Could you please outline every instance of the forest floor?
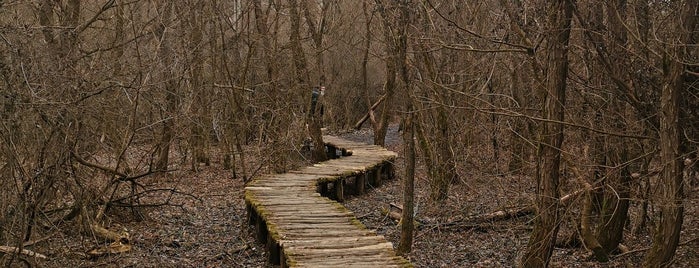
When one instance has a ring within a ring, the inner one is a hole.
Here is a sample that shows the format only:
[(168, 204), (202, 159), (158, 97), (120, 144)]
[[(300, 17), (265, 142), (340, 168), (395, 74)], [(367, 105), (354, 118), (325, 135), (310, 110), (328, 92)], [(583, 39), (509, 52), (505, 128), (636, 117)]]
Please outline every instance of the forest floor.
[[(143, 220), (135, 221), (131, 210), (112, 210), (105, 226), (113, 230), (127, 230), (133, 248), (128, 252), (91, 258), (85, 253), (100, 245), (99, 239), (68, 230), (57, 231), (29, 249), (47, 255), (47, 260), (31, 260), (37, 267), (267, 267), (265, 249), (254, 240), (253, 233), (244, 222), (245, 212), (243, 197), (243, 183), (241, 179), (233, 179), (230, 171), (221, 169), (220, 160), (215, 160), (211, 166), (202, 166), (198, 173), (185, 169), (163, 176), (144, 179), (143, 183), (163, 188), (177, 189), (177, 192), (167, 191), (148, 197), (154, 200), (167, 200), (170, 205), (140, 209)], [(461, 183), (452, 186), (448, 200), (438, 206), (429, 203), (429, 186), (424, 170), (419, 169), (416, 178), (416, 213), (418, 224), (412, 251), (407, 257), (416, 267), (513, 267), (526, 248), (532, 225), (532, 216), (525, 216), (507, 220), (476, 224), (463, 220), (472, 216), (530, 204), (534, 187), (531, 178), (508, 175), (489, 174), (479, 162), (488, 160), (475, 158), (461, 173)], [(396, 164), (397, 179), (391, 180), (361, 196), (349, 198), (344, 204), (370, 229), (375, 230), (397, 245), (399, 234), (397, 222), (385, 215), (390, 203), (401, 204), (401, 177), (403, 166), (401, 139), (396, 127), (392, 125), (387, 138), (387, 147), (399, 154)], [(610, 262), (602, 264), (595, 262), (584, 248), (555, 248), (550, 267), (639, 267), (650, 243), (650, 236), (647, 230), (636, 236), (627, 230), (624, 244), (633, 252), (613, 257)], [(674, 267), (699, 267), (699, 194), (694, 190), (688, 193), (685, 209), (685, 219), (681, 242), (689, 241), (678, 248)], [(363, 130), (339, 134), (348, 139), (371, 143), (371, 132)], [(559, 239), (571, 235), (571, 216), (567, 216), (559, 234)], [(631, 210), (632, 220), (638, 209), (636, 203)]]

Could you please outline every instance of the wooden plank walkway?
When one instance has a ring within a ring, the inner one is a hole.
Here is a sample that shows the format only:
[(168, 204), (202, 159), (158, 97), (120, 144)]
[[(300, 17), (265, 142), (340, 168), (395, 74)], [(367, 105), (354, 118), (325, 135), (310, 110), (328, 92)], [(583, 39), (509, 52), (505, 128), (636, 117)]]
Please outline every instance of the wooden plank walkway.
[(392, 162), (396, 159), (396, 154), (381, 147), (348, 141), (334, 136), (324, 136), (324, 140), (333, 159), (283, 174), (266, 175), (255, 179), (245, 188), (245, 198), (248, 215), (248, 223), (256, 227), (257, 239), (266, 245), (269, 255), (269, 263), (284, 267), (412, 267), (411, 263), (395, 254), (392, 244), (383, 237), (368, 229), (348, 210), (337, 201), (344, 201), (345, 194), (363, 194), (367, 185), (377, 186), (385, 179), (389, 179), (394, 175)]

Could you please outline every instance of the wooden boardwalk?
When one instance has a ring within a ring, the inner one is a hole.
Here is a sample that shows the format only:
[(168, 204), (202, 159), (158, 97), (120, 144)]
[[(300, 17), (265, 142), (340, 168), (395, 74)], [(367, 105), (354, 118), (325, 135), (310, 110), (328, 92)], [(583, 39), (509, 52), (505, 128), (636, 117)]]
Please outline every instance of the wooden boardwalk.
[(328, 150), (336, 158), (284, 174), (267, 175), (254, 179), (245, 189), (245, 198), (249, 224), (256, 226), (257, 239), (266, 245), (269, 255), (269, 262), (284, 267), (413, 267), (407, 260), (395, 254), (392, 244), (383, 237), (368, 229), (349, 211), (337, 201), (343, 201), (346, 194), (363, 194), (367, 185), (378, 186), (382, 180), (393, 177), (393, 162), (397, 154), (381, 147), (348, 141), (332, 136), (323, 136)]

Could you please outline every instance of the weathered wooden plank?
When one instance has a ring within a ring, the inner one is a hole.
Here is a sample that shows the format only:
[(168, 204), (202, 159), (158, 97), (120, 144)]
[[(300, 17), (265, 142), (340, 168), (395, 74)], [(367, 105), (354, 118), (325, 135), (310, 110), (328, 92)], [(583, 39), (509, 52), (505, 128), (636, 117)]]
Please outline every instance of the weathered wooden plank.
[(392, 243), (388, 242), (381, 243), (347, 248), (315, 248), (311, 247), (301, 248), (295, 248), (290, 254), (286, 254), (292, 256), (297, 255), (301, 255), (306, 256), (313, 255), (334, 256), (353, 255), (355, 256), (359, 254), (363, 256), (372, 255), (384, 254), (385, 253), (394, 255)]
[(268, 216), (271, 218), (283, 218), (287, 220), (302, 219), (317, 219), (321, 220), (326, 219), (340, 219), (354, 220), (355, 218), (354, 214), (350, 211), (332, 211), (322, 210), (324, 211), (317, 210), (312, 211), (271, 211)]
[(386, 242), (386, 240), (383, 236), (377, 235), (372, 235), (370, 236), (364, 236), (342, 237), (324, 238), (320, 239), (316, 239), (308, 238), (310, 239), (288, 240), (283, 241), (282, 240), (283, 244), (294, 245), (300, 245), (300, 246), (308, 244), (327, 243), (334, 243), (343, 242), (352, 243), (375, 242)]
[(313, 224), (309, 223), (297, 224), (299, 223), (277, 222), (269, 222), (274, 224), (277, 229), (280, 233), (287, 232), (294, 232), (298, 230), (311, 231), (315, 231), (320, 233), (340, 231), (346, 231), (357, 230), (357, 226), (347, 225), (339, 225), (335, 223), (319, 223)]
[(346, 267), (350, 264), (359, 264), (372, 265), (364, 267), (383, 267), (387, 265), (401, 265), (400, 257), (397, 256), (392, 252), (377, 252), (373, 254), (369, 253), (364, 253), (358, 254), (353, 252), (340, 255), (331, 255), (321, 254), (317, 255), (313, 254), (309, 255), (298, 255), (294, 256), (286, 254), (286, 258), (299, 264), (304, 263), (309, 265), (312, 264), (325, 263), (327, 267)]
[(297, 262), (294, 267), (302, 267), (306, 268), (317, 267), (332, 267), (355, 268), (377, 267), (386, 268), (409, 267), (413, 267), (406, 263), (403, 263), (398, 260), (390, 260), (385, 257), (381, 257), (378, 259), (373, 260), (355, 259), (329, 259), (306, 261), (307, 260)]
[(304, 229), (300, 229), (293, 232), (286, 232), (280, 233), (281, 239), (298, 239), (311, 238), (334, 237), (345, 237), (366, 236), (377, 235), (374, 233), (359, 229), (346, 231), (336, 231), (330, 230), (323, 233), (320, 233), (315, 230)]
[(349, 237), (331, 238), (319, 239), (299, 240), (281, 241), (280, 243), (291, 252), (293, 252), (298, 249), (312, 248), (321, 249), (344, 249), (385, 243), (387, 241), (381, 236), (368, 236), (364, 237)]

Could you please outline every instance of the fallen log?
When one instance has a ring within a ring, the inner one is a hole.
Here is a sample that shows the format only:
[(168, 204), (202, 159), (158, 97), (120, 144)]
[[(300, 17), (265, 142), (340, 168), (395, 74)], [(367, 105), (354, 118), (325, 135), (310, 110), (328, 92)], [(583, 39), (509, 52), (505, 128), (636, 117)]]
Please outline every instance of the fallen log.
[[(511, 219), (535, 214), (537, 209), (531, 204), (530, 206), (517, 207), (513, 208), (508, 208), (484, 214), (469, 216), (465, 218), (461, 218), (448, 222), (422, 225), (425, 227), (460, 227), (464, 226), (473, 228), (480, 227), (481, 224), (507, 220)], [(582, 189), (566, 195), (560, 198), (560, 202), (562, 206), (569, 206), (576, 197), (585, 192), (585, 189)], [(399, 208), (399, 211), (403, 209), (399, 205), (391, 204), (391, 207), (395, 207)], [(393, 213), (391, 210), (389, 216), (393, 219)], [(396, 214), (400, 215), (400, 213)], [(400, 219), (399, 215), (398, 219)]]
[(129, 240), (129, 235), (125, 232), (119, 233), (109, 230), (105, 228), (100, 225), (94, 223), (90, 225), (91, 230), (95, 235), (108, 241), (111, 242), (123, 240), (125, 240), (127, 244)]
[(92, 223), (90, 227), (93, 234), (106, 240), (112, 242), (106, 245), (94, 248), (88, 251), (86, 254), (92, 258), (96, 258), (104, 255), (117, 254), (126, 252), (130, 251), (132, 247), (130, 243), (129, 234), (124, 231), (120, 233), (115, 232), (107, 229), (97, 224)]
[(369, 119), (371, 116), (373, 112), (384, 99), (385, 99), (386, 95), (385, 94), (381, 96), (377, 102), (372, 105), (366, 115), (363, 117), (356, 123), (355, 124), (353, 128), (356, 130), (359, 130), (365, 121)]
[(16, 247), (6, 246), (0, 246), (0, 252), (2, 252), (10, 254), (19, 254), (42, 259), (47, 259), (47, 256), (44, 255), (30, 250), (24, 249), (20, 250), (20, 249)]

